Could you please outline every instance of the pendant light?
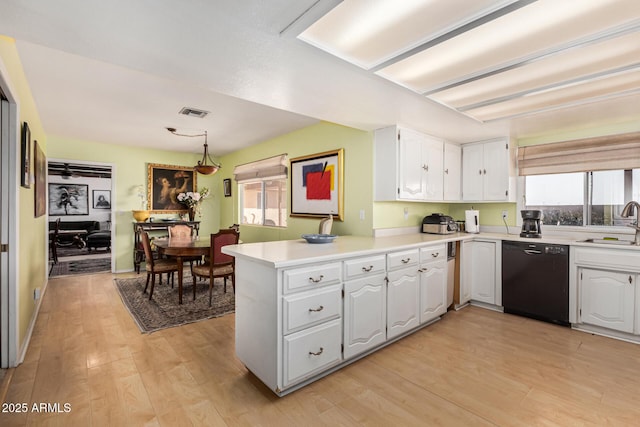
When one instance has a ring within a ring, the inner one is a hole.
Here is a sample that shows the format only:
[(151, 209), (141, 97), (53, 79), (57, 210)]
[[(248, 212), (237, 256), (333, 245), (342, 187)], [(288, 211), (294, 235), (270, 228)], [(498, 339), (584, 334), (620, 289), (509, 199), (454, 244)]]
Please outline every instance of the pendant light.
[(205, 175), (212, 175), (216, 173), (221, 167), (221, 165), (213, 160), (209, 155), (207, 137), (207, 131), (201, 134), (193, 134), (193, 135), (177, 133), (177, 129), (168, 127), (166, 129), (174, 135), (190, 137), (194, 137), (205, 136), (204, 149), (202, 160), (198, 161), (196, 166), (194, 166), (194, 170), (199, 173)]

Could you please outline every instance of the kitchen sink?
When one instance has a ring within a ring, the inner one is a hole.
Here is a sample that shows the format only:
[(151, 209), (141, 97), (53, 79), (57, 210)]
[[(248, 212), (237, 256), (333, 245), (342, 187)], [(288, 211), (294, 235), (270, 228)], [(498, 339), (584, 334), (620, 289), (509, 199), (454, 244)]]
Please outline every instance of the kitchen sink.
[(586, 239), (586, 240), (579, 241), (585, 243), (603, 244), (610, 245), (629, 246), (633, 246), (635, 245), (634, 241), (623, 240), (609, 239)]

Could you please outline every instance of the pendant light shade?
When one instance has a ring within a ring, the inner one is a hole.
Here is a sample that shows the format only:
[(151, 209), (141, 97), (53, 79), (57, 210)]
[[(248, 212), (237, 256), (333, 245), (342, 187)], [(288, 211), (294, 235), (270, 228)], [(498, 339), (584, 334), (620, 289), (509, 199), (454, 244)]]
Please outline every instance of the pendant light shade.
[(170, 132), (175, 135), (181, 136), (192, 137), (205, 136), (203, 158), (199, 161), (198, 161), (196, 166), (194, 166), (194, 170), (199, 173), (205, 175), (212, 175), (216, 173), (221, 167), (221, 165), (213, 160), (209, 154), (208, 148), (207, 135), (207, 131), (201, 134), (193, 134), (193, 135), (177, 133), (177, 131), (175, 128), (167, 127), (166, 129)]

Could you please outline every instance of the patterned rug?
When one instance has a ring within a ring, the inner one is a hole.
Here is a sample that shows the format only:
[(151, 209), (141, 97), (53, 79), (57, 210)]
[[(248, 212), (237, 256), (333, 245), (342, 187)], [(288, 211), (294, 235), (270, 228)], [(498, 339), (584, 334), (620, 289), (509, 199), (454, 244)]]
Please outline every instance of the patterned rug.
[(77, 256), (83, 255), (100, 254), (109, 254), (112, 252), (105, 248), (93, 249), (90, 252), (87, 247), (80, 249), (74, 246), (70, 246), (68, 247), (58, 247), (57, 249), (58, 257)]
[(61, 260), (56, 264), (52, 265), (49, 276), (52, 277), (83, 274), (90, 274), (104, 272), (111, 272), (111, 257), (104, 257), (102, 258), (96, 258), (68, 261), (66, 262)]
[(215, 279), (213, 290), (212, 304), (209, 308), (209, 293), (208, 281), (198, 280), (196, 290), (196, 298), (194, 302), (191, 274), (185, 269), (183, 284), (183, 305), (178, 305), (178, 298), (177, 275), (176, 274), (174, 289), (167, 282), (165, 274), (161, 285), (156, 281), (152, 300), (149, 300), (149, 293), (143, 293), (146, 281), (146, 273), (141, 273), (138, 277), (123, 279), (113, 279), (124, 304), (129, 311), (142, 333), (147, 333), (220, 316), (235, 312), (235, 301), (232, 285), (228, 281), (227, 288), (227, 293), (223, 293), (223, 279)]

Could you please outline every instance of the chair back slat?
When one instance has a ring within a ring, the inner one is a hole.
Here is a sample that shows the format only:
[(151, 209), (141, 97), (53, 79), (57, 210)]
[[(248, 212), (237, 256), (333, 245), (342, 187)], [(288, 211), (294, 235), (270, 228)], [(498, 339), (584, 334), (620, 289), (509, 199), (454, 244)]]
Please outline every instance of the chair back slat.
[(143, 231), (141, 234), (141, 242), (144, 250), (146, 261), (153, 269), (153, 255), (150, 242), (149, 236), (147, 232)]

